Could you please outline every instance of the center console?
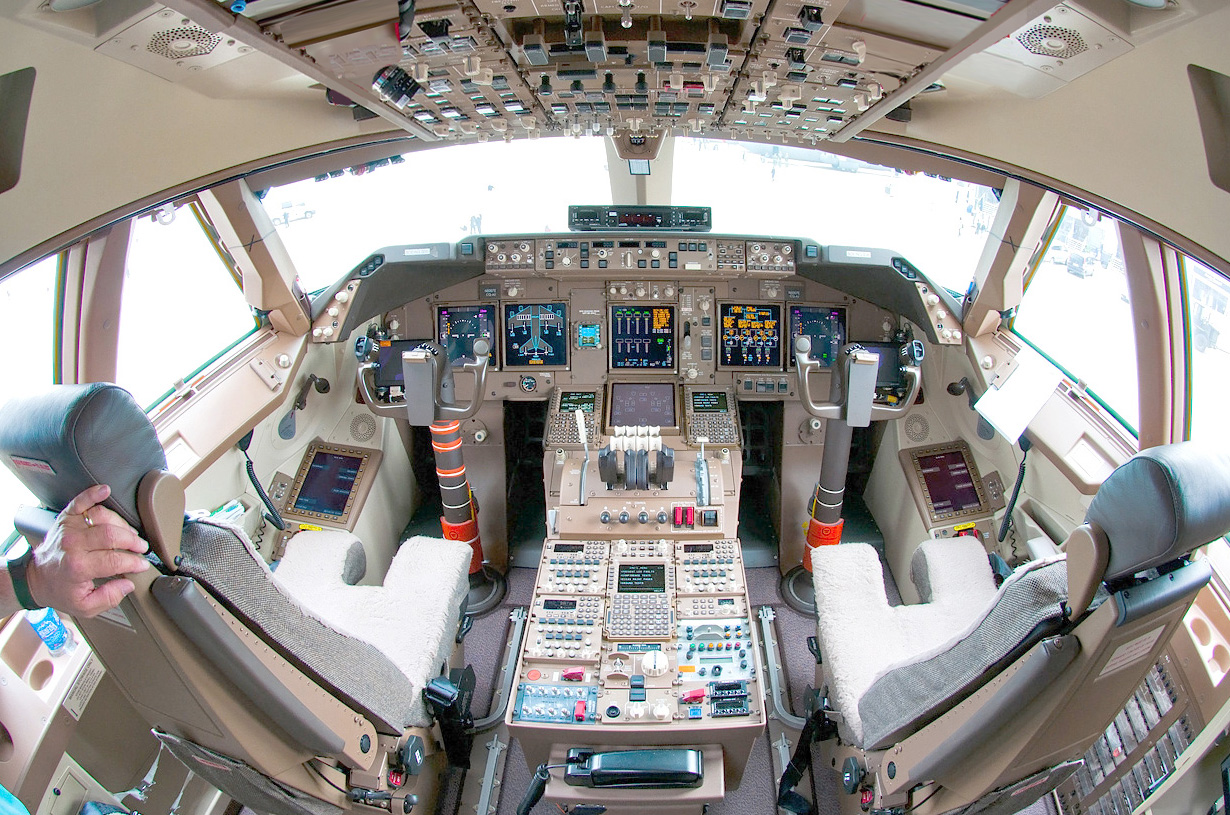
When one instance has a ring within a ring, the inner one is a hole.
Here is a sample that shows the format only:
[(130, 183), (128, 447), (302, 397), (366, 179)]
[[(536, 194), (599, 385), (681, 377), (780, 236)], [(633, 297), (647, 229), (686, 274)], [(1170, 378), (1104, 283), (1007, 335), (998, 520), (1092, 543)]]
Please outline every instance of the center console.
[[(544, 462), (549, 532), (543, 548), (506, 724), (520, 742), (530, 765), (567, 760), (569, 751), (620, 756), (629, 749), (645, 749), (644, 780), (659, 770), (660, 757), (687, 757), (698, 768), (685, 796), (698, 807), (721, 799), (727, 786), (738, 786), (753, 743), (766, 724), (760, 657), (737, 530), (741, 463), (736, 401), (730, 388), (679, 386), (668, 379), (613, 381), (601, 389), (556, 390), (549, 403)], [(670, 318), (646, 308), (644, 313), (612, 314), (617, 325), (611, 359), (634, 359), (651, 368), (670, 358), (670, 349), (654, 348), (652, 327)], [(552, 775), (546, 799), (571, 805), (602, 802), (612, 812), (662, 792), (635, 791), (638, 772), (631, 772), (629, 788), (602, 788)]]

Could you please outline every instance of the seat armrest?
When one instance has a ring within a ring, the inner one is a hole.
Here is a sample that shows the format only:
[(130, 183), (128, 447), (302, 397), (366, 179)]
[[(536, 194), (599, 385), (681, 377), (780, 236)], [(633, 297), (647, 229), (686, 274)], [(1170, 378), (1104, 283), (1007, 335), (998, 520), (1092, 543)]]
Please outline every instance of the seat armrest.
[(333, 530), (300, 531), (290, 541), (276, 571), (277, 579), (298, 596), (309, 597), (319, 588), (331, 587), (340, 584), (356, 586), (366, 573), (366, 553), (360, 540), (351, 533)]
[(917, 590), (922, 603), (958, 601), (978, 606), (985, 604), (993, 597), (997, 589), (985, 549), (977, 538), (969, 536), (946, 539), (928, 540), (919, 545), (911, 559), (910, 576)]

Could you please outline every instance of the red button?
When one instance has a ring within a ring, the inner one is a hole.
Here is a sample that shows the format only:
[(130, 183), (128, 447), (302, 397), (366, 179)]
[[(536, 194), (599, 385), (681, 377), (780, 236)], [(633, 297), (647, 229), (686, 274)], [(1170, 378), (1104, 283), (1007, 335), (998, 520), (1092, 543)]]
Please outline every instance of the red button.
[(532, 669), (527, 672), (527, 679), (532, 681), (536, 681), (541, 678), (542, 674), (540, 670), (536, 669)]

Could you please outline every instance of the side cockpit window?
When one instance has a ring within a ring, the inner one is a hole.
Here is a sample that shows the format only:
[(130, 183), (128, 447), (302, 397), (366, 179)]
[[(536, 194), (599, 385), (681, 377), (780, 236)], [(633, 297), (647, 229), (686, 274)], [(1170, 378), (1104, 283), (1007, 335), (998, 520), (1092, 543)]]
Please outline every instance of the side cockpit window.
[(1189, 438), (1230, 448), (1230, 426), (1225, 419), (1225, 407), (1230, 396), (1230, 280), (1190, 257), (1182, 257), (1189, 350)]
[(1023, 298), (1012, 325), (1013, 331), (1058, 366), (1073, 381), (1084, 384), (1086, 391), (1135, 435), (1140, 424), (1137, 352), (1126, 272), (1117, 221), (1090, 210), (1066, 206), (1052, 226), (1045, 249), (1029, 273)]
[(138, 403), (151, 408), (176, 387), (176, 383), (189, 379), (257, 327), (253, 312), (246, 302), (234, 267), (212, 237), (192, 204), (173, 209), (164, 208), (155, 215), (134, 220), (125, 267), (120, 313), (116, 382), (132, 392)]
[[(0, 305), (5, 311), (12, 337), (20, 339), (20, 352), (0, 355), (0, 394), (22, 394), (51, 385), (55, 380), (56, 348), (58, 344), (57, 327), (59, 255), (52, 255), (0, 280)], [(4, 466), (0, 469), (0, 545), (15, 536), (10, 522), (19, 506), (36, 504), (34, 497)]]

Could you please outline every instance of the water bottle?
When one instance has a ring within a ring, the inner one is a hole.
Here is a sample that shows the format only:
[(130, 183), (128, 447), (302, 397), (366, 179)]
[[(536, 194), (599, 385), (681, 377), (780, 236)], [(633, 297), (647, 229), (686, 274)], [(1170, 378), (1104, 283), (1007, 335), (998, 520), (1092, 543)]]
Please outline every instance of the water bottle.
[(77, 644), (73, 633), (67, 628), (54, 609), (46, 608), (26, 612), (26, 618), (47, 647), (50, 653), (54, 657), (70, 653), (74, 650)]

